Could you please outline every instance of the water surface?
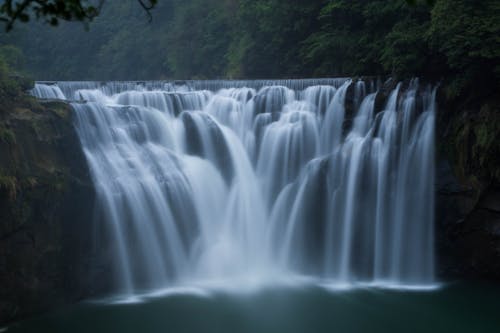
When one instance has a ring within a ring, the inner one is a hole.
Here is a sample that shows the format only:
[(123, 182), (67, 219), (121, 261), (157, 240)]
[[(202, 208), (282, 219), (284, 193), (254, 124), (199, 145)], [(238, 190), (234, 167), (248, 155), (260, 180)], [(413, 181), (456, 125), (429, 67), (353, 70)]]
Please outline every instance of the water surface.
[(272, 288), (254, 292), (211, 292), (200, 290), (180, 290), (176, 293), (153, 298), (142, 302), (123, 304), (100, 302), (86, 302), (40, 317), (11, 326), (7, 332), (195, 332), (241, 333), (276, 332), (433, 332), (500, 332), (500, 287), (484, 285), (450, 285), (434, 291), (382, 290), (372, 288), (336, 291), (314, 286)]

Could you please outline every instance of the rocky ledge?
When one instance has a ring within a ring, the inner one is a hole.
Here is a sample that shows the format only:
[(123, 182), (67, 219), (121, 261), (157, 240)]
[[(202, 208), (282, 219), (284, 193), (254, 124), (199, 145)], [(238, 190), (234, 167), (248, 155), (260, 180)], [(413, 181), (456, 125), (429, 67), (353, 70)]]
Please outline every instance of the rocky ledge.
[(500, 282), (500, 102), (497, 96), (479, 102), (452, 102), (440, 95), (436, 133), (437, 137), (438, 159), (436, 175), (436, 220), (438, 264), (439, 275), (445, 279), (482, 279)]
[(53, 101), (42, 103), (24, 95), (13, 105), (0, 105), (0, 324), (21, 318), (60, 304), (74, 301), (88, 294), (89, 284), (83, 277), (89, 275), (84, 273), (93, 256), (90, 239), (92, 235), (91, 214), (94, 201), (94, 193), (85, 159), (72, 124), (72, 111), (68, 104)]

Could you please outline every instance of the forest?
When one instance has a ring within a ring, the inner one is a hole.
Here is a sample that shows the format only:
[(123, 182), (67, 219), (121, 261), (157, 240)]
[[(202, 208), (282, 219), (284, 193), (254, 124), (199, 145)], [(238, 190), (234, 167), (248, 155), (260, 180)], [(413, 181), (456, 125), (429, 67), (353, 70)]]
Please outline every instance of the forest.
[(499, 18), (500, 2), (493, 0), (439, 0), (432, 2), (425, 1), (345, 0), (169, 0), (159, 2), (151, 12), (151, 22), (136, 1), (106, 1), (99, 16), (90, 24), (60, 22), (57, 28), (43, 23), (17, 24), (11, 32), (1, 35), (1, 56), (6, 64), (38, 80), (82, 80), (207, 79), (335, 77), (340, 76), (420, 76), (436, 81), (447, 79), (449, 95), (454, 96), (469, 88), (481, 94), (491, 93), (497, 86), (500, 73), (500, 22)]

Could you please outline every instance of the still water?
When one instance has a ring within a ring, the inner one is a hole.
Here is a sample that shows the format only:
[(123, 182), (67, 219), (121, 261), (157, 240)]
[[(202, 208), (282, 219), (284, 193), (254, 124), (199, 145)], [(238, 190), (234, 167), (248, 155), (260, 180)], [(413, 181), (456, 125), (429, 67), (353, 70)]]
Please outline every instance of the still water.
[(474, 285), (452, 284), (433, 291), (389, 290), (366, 288), (339, 291), (317, 286), (287, 287), (275, 287), (258, 291), (244, 292), (225, 291), (208, 292), (204, 289), (174, 290), (159, 296), (145, 298), (138, 302), (119, 303), (115, 302), (86, 302), (13, 325), (6, 332), (198, 332), (227, 332), (234, 333), (253, 332), (285, 333), (303, 332), (500, 332), (500, 287), (488, 285)]

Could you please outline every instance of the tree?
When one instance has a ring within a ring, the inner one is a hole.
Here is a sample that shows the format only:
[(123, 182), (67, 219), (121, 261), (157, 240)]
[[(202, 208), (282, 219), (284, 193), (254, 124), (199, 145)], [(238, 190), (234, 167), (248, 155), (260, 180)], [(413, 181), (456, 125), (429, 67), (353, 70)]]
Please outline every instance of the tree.
[[(98, 15), (105, 0), (5, 0), (0, 7), (0, 21), (6, 22), (6, 30), (10, 31), (16, 21), (27, 22), (33, 17), (37, 19), (42, 19), (51, 25), (58, 25), (59, 20), (90, 22)], [(140, 5), (148, 14), (151, 18), (149, 11), (157, 4), (158, 0), (137, 0)]]
[(438, 0), (433, 8), (430, 28), (428, 32), (428, 37), (431, 47), (444, 56), (451, 73), (455, 75), (454, 88), (448, 92), (452, 95), (458, 95), (465, 89), (471, 89), (480, 94), (497, 92), (500, 75), (500, 3), (496, 0), (484, 0), (480, 1), (470, 0)]

